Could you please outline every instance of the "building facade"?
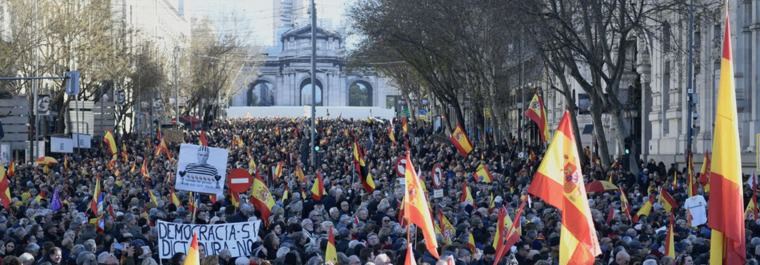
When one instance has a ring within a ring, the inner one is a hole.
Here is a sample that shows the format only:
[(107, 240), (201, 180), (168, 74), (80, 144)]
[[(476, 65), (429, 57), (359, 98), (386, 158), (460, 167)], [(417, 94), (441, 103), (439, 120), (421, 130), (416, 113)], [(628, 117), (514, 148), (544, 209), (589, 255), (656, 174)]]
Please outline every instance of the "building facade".
[(393, 108), (397, 100), (399, 92), (388, 79), (379, 75), (370, 69), (350, 70), (346, 68), (346, 57), (345, 40), (341, 34), (319, 26), (316, 29), (316, 77), (313, 82), (310, 74), (311, 64), (311, 25), (308, 21), (307, 3), (302, 0), (275, 0), (280, 19), (274, 24), (277, 44), (267, 49), (263, 62), (250, 63), (244, 67), (236, 82), (240, 87), (229, 103), (230, 106), (299, 106), (312, 104), (312, 81), (315, 85), (315, 104), (319, 106), (344, 106)]
[[(644, 116), (641, 144), (645, 147), (644, 156), (669, 161), (683, 161), (688, 138), (688, 22), (688, 13), (661, 13), (662, 21), (650, 23), (649, 27), (656, 30), (650, 31), (659, 36), (649, 36), (638, 39), (638, 51), (637, 72), (641, 73), (642, 93), (641, 111)], [(733, 60), (740, 142), (743, 157), (742, 161), (745, 167), (755, 165), (757, 143), (756, 136), (760, 131), (760, 1), (749, 1), (729, 0), (730, 23), (732, 27), (731, 38), (733, 49)], [(694, 96), (693, 121), (694, 135), (692, 146), (697, 160), (701, 162), (701, 154), (712, 149), (713, 128), (720, 73), (720, 65), (724, 27), (724, 8), (719, 3), (717, 8), (695, 10), (693, 67), (694, 87)], [(704, 1), (700, 4), (709, 4), (717, 1)]]

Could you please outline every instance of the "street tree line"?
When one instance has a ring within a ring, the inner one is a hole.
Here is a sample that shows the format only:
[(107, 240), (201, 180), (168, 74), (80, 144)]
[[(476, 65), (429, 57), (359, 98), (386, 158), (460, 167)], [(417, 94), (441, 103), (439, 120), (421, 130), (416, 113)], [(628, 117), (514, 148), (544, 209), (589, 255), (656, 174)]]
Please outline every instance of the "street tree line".
[[(174, 79), (180, 89), (180, 98), (188, 98), (183, 114), (202, 115), (201, 109), (210, 108), (196, 98), (201, 96), (224, 103), (230, 95), (231, 79), (236, 73), (230, 70), (240, 63), (242, 43), (229, 36), (216, 37), (207, 19), (193, 26), (204, 28), (205, 35), (191, 43), (189, 35), (187, 45), (177, 53), (162, 50), (156, 41), (127, 24), (120, 15), (115, 13), (112, 1), (24, 0), (7, 0), (9, 28), (4, 34), (9, 37), (0, 42), (0, 75), (12, 77), (61, 76), (68, 70), (80, 70), (80, 84), (79, 99), (98, 102), (103, 99), (113, 99), (114, 90), (123, 90), (126, 96), (124, 103), (116, 107), (115, 117), (117, 129), (123, 132), (132, 131), (131, 127), (126, 127), (128, 119), (133, 123), (138, 109), (144, 112), (149, 111), (139, 107), (140, 101), (148, 102), (149, 107), (155, 98), (160, 98), (166, 107), (174, 97)], [(66, 97), (63, 81), (40, 82), (39, 92), (51, 95), (51, 108), (55, 123), (53, 131), (60, 134), (66, 131), (65, 117), (67, 107), (74, 97)], [(0, 94), (5, 96), (16, 95), (29, 95), (33, 93), (31, 81), (0, 82)], [(160, 115), (175, 116), (174, 108), (165, 107)], [(174, 64), (176, 58), (178, 78), (174, 78)], [(212, 64), (206, 59), (211, 57), (215, 58)]]
[[(624, 118), (626, 106), (618, 93), (625, 74), (634, 71), (637, 38), (646, 38), (648, 43), (657, 38), (651, 25), (657, 25), (663, 14), (674, 13), (685, 14), (687, 2), (676, 0), (659, 1), (643, 0), (539, 0), (535, 1), (463, 0), (359, 0), (350, 12), (355, 27), (363, 39), (353, 56), (355, 61), (388, 62), (394, 63), (378, 63), (374, 66), (395, 81), (405, 96), (419, 94), (433, 98), (443, 105), (441, 112), (449, 118), (449, 128), (454, 123), (474, 125), (481, 136), (488, 116), (493, 117), (489, 124), (495, 129), (494, 140), (504, 139), (509, 129), (518, 125), (508, 123), (507, 114), (519, 101), (510, 97), (524, 82), (528, 74), (513, 70), (521, 64), (533, 64), (539, 60), (552, 85), (539, 92), (557, 91), (564, 97), (565, 107), (576, 118), (578, 111), (572, 89), (572, 83), (578, 84), (591, 100), (591, 114), (597, 139), (617, 138), (618, 150), (624, 150), (623, 143), (634, 133)], [(598, 141), (599, 156), (604, 167), (609, 166), (613, 155), (609, 152), (610, 148), (604, 140)], [(608, 115), (614, 129), (611, 136), (604, 131), (602, 115)], [(702, 7), (710, 5), (715, 8), (713, 1), (698, 1)], [(529, 101), (533, 91), (529, 90), (525, 100)], [(581, 135), (575, 121), (575, 135)]]

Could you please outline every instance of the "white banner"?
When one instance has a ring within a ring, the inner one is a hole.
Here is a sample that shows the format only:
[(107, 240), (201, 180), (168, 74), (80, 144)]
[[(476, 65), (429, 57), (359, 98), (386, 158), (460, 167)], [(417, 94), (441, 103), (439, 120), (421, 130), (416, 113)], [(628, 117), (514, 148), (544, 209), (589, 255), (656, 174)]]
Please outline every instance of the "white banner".
[(50, 151), (54, 153), (73, 153), (74, 146), (74, 142), (75, 141), (70, 138), (52, 137), (50, 137)]
[(228, 153), (226, 149), (210, 147), (202, 147), (198, 145), (188, 144), (183, 144), (180, 146), (175, 185), (175, 190), (180, 190), (212, 194), (223, 194), (223, 190), (226, 182), (225, 182)]
[(208, 225), (174, 223), (157, 220), (159, 257), (162, 259), (169, 259), (176, 253), (186, 253), (190, 246), (189, 245), (192, 239), (193, 233), (197, 233), (199, 246), (205, 248), (205, 256), (218, 255), (223, 249), (228, 249), (233, 257), (238, 257), (242, 256), (247, 257), (251, 256), (251, 245), (258, 240), (258, 235), (261, 222), (257, 221)]
[(9, 165), (8, 164), (11, 160), (12, 153), (11, 150), (11, 145), (7, 143), (2, 143), (4, 144), (0, 144), (0, 164), (1, 162), (3, 166)]
[(91, 144), (92, 136), (88, 134), (84, 134), (72, 133), (72, 138), (76, 144), (75, 148), (85, 149), (89, 149), (91, 148)]

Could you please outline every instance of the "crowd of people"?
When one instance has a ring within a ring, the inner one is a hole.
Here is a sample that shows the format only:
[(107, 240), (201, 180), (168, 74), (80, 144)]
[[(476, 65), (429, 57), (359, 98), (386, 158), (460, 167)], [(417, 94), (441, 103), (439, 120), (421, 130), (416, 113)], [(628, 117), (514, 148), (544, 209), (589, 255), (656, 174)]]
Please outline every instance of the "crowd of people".
[[(253, 157), (259, 176), (265, 179), (276, 202), (266, 226), (259, 230), (258, 241), (250, 246), (249, 256), (231, 257), (229, 250), (211, 254), (201, 247), (201, 265), (292, 264), (323, 264), (329, 229), (333, 229), (339, 264), (403, 264), (408, 243), (412, 244), (417, 264), (493, 264), (496, 252), (492, 244), (499, 210), (503, 206), (513, 218), (541, 158), (541, 148), (521, 150), (517, 140), (481, 143), (466, 157), (459, 155), (443, 130), (434, 131), (430, 122), (410, 122), (408, 132), (404, 132), (400, 121), (364, 120), (319, 120), (317, 127), (317, 169), (309, 167), (309, 123), (302, 119), (246, 119), (219, 121), (204, 131), (209, 146), (229, 149), (228, 169), (239, 168), (247, 170)], [(188, 209), (189, 193), (176, 191), (181, 203), (175, 206), (171, 198), (179, 141), (168, 143), (172, 158), (153, 152), (160, 141), (153, 135), (117, 135), (119, 154), (115, 160), (95, 139), (92, 149), (78, 151), (65, 157), (58, 157), (56, 164), (16, 163), (7, 173), (12, 201), (0, 214), (0, 253), (3, 265), (95, 264), (118, 265), (182, 264), (184, 257), (181, 253), (169, 259), (159, 259), (156, 222), (160, 220), (183, 223), (214, 224), (259, 220), (262, 214), (245, 197), (235, 206), (228, 193), (224, 199), (201, 196), (193, 212)], [(664, 245), (669, 216), (660, 201), (656, 200), (650, 213), (633, 221), (622, 212), (620, 191), (589, 193), (589, 203), (602, 252), (596, 264), (708, 264), (710, 230), (705, 224), (691, 227), (691, 216), (682, 204), (688, 198), (685, 170), (668, 171), (651, 161), (640, 161), (642, 172), (635, 175), (615, 165), (605, 170), (596, 162), (583, 166), (585, 181), (602, 180), (613, 182), (625, 191), (633, 215), (651, 195), (664, 187), (681, 206), (673, 210), (675, 226), (675, 258), (665, 256)], [(408, 150), (419, 175), (426, 183), (435, 223), (439, 222), (439, 212), (452, 224), (453, 230), (438, 234), (440, 261), (426, 251), (421, 234), (407, 243), (407, 231), (398, 215), (405, 190), (399, 180), (397, 161)], [(561, 217), (557, 210), (533, 197), (520, 220), (522, 237), (498, 264), (557, 264)], [(363, 188), (353, 164), (353, 144), (355, 140), (366, 152), (365, 160), (375, 181), (375, 190), (369, 193)], [(746, 221), (748, 264), (756, 264), (760, 255), (760, 223), (751, 215)], [(96, 183), (100, 178), (107, 212), (94, 215), (90, 208)], [(315, 201), (309, 193), (318, 170), (322, 176), (327, 196)], [(491, 183), (476, 181), (472, 174), (481, 163), (489, 168), (494, 178)], [(185, 143), (198, 143), (201, 130), (182, 130)], [(444, 173), (441, 183), (432, 183), (431, 172), (438, 163)], [(463, 203), (461, 199), (464, 186), (470, 187), (474, 203)], [(272, 167), (283, 162), (283, 174), (275, 178)], [(307, 181), (299, 181), (296, 168), (303, 168)], [(143, 163), (147, 164), (149, 178), (140, 173)], [(750, 187), (745, 186), (745, 202), (752, 194)], [(474, 247), (468, 247), (470, 234), (474, 240)], [(700, 185), (698, 193), (709, 199)], [(395, 143), (389, 136), (389, 127), (395, 136)], [(148, 195), (152, 192), (158, 197), (154, 202)]]

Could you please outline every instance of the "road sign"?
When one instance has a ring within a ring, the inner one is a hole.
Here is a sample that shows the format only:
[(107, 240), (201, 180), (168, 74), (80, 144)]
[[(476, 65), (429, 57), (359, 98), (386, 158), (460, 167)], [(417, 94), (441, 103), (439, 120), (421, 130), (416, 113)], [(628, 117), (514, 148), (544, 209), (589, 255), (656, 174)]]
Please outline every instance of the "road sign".
[(232, 169), (229, 174), (228, 183), (227, 183), (230, 190), (237, 193), (243, 193), (250, 189), (253, 180), (252, 177), (246, 170), (237, 168), (238, 169)]
[(404, 157), (402, 157), (397, 160), (397, 174), (399, 177), (403, 177), (405, 176), (406, 162), (406, 158)]

